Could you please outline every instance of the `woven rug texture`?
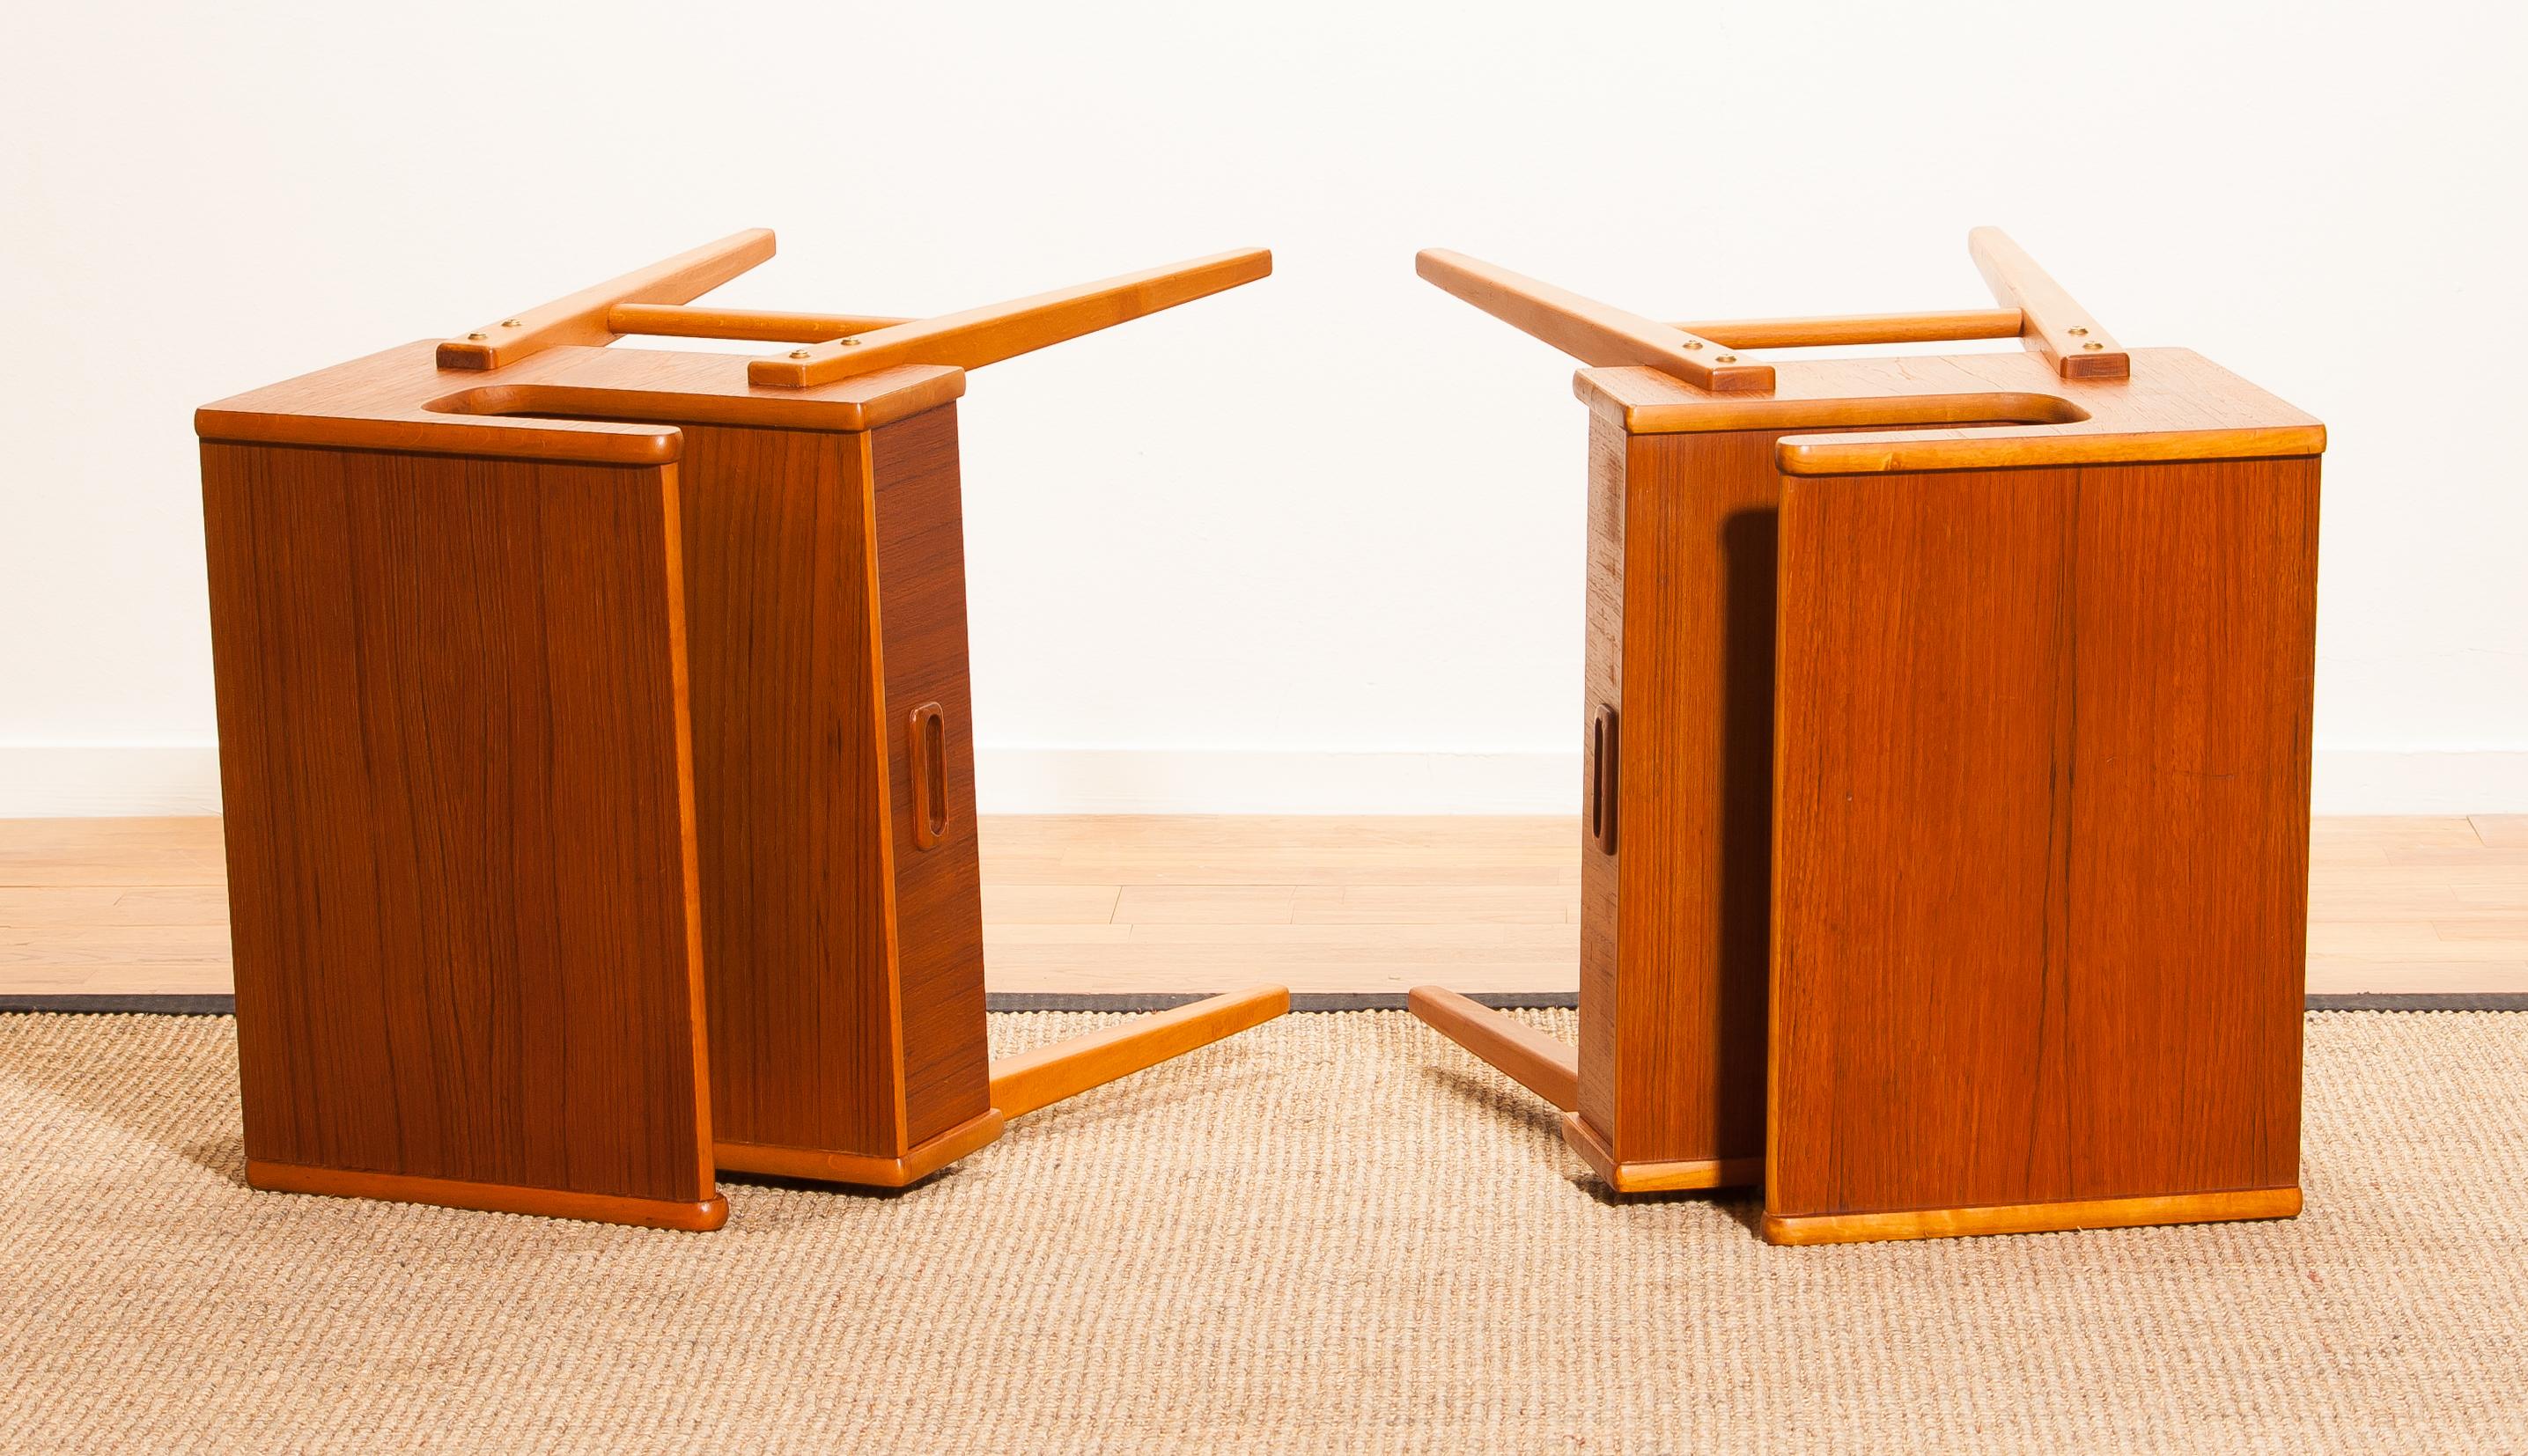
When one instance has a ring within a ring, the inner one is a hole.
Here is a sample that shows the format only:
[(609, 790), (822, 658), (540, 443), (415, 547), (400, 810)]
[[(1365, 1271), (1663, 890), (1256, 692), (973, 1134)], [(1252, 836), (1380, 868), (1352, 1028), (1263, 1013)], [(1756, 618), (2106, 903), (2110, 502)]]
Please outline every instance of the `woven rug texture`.
[[(2314, 1013), (2307, 1019), (2306, 1214), (2291, 1222), (1790, 1249), (1761, 1243), (1752, 1202), (1691, 1195), (1616, 1203), (1596, 1188), (1542, 1104), (1400, 1013), (1297, 1014), (1014, 1123), (1007, 1136), (927, 1184), (894, 1197), (728, 1179), (729, 1227), (692, 1235), (256, 1191), (243, 1186), (233, 1021), (223, 1016), (0, 1015), (0, 1449), (49, 1451), (1169, 1452), (1235, 1451), (2528, 1451), (2528, 1014)], [(997, 1053), (1109, 1024), (1110, 1014), (995, 1014)], [(1569, 1038), (1571, 1012), (1521, 1014)]]

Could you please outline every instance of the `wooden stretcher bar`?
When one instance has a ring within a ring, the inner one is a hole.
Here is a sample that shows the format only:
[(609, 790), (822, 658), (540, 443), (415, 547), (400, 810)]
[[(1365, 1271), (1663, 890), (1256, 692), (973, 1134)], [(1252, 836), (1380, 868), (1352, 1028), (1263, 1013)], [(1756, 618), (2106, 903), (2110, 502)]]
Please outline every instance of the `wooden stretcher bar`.
[(779, 357), (756, 359), (748, 368), (751, 383), (799, 390), (905, 364), (919, 363), (976, 368), (1185, 303), (1267, 276), (1272, 264), (1270, 251), (1251, 247), (947, 315), (899, 323), (846, 338), (834, 338)]
[(908, 319), (892, 316), (823, 314), (773, 310), (736, 310), (697, 305), (656, 304), (619, 304), (607, 312), (606, 327), (617, 336), (639, 335), (798, 342), (820, 342), (908, 323)]
[(1286, 987), (1264, 986), (1238, 993), (1208, 998), (1109, 1028), (994, 1061), (990, 1076), (992, 1106), (1006, 1117), (1016, 1117), (1062, 1101), (1287, 1014), (1290, 1003)]
[(1970, 252), (1998, 303), (2021, 310), (2025, 320), (2021, 334), (2028, 348), (2043, 355), (2065, 379), (2125, 379), (2131, 373), (2131, 359), (2122, 346), (2008, 235), (1991, 227), (1978, 227), (1970, 233)]
[(607, 321), (615, 307), (630, 304), (686, 302), (772, 257), (776, 245), (772, 231), (751, 228), (442, 342), (436, 356), (441, 369), (494, 370), (554, 345), (606, 345), (621, 336)]
[(2017, 308), (1718, 321), (1676, 324), (1674, 328), (1731, 348), (1752, 349), (1930, 342), (2019, 338), (2024, 330), (2024, 314)]
[(1600, 366), (1636, 365), (1661, 370), (1697, 387), (1719, 392), (1764, 392), (1772, 390), (1775, 376), (1769, 366), (1741, 360), (1720, 343), (1456, 252), (1429, 248), (1416, 256), (1416, 272), (1429, 282), (1587, 363)]

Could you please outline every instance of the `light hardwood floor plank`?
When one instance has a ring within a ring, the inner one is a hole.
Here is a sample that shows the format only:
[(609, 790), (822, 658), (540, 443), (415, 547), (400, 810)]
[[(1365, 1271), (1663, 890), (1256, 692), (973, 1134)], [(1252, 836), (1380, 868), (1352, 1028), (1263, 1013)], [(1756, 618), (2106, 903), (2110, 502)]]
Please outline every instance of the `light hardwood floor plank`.
[(2528, 847), (2528, 814), (2510, 814), (2506, 815), (2477, 815), (2472, 818), (2472, 825), (2484, 843), (2489, 846), (2517, 848)]
[[(1568, 992), (1576, 986), (1579, 828), (1566, 818), (1032, 816), (987, 818), (982, 829), (987, 984), (996, 991), (1190, 991), (1279, 980), (1299, 991), (1394, 991), (1435, 980), (1470, 992)], [(213, 818), (0, 821), (0, 993), (217, 994), (230, 990), (220, 829)], [(2309, 982), (2311, 992), (2528, 992), (2528, 815), (2318, 819), (2312, 832)]]
[(1291, 920), (1296, 887), (1290, 885), (1129, 885), (1121, 895), (1114, 917), (1119, 922), (1132, 925), (1185, 923), (1239, 927), (1286, 924)]
[[(1123, 887), (1116, 885), (1016, 884), (986, 882), (981, 889), (982, 919), (987, 926), (1001, 924), (1110, 924)], [(2453, 900), (2444, 910), (2454, 913), (2456, 907)]]

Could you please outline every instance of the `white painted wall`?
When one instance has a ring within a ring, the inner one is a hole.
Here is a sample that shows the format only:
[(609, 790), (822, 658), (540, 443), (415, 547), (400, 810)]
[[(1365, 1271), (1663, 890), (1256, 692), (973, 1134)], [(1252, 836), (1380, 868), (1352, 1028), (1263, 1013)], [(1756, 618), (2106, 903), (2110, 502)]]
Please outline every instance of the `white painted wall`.
[(2005, 226), (2130, 343), (2191, 345), (2329, 421), (2318, 732), (2321, 810), (2528, 809), (2528, 475), (2507, 446), (2528, 383), (2518, 165), (2528, 127), (2516, 8), (2186, 5), (1625, 6), (723, 6), (440, 2), (428, 6), (99, 4), (26, 7), (10, 24), (0, 273), (9, 302), (0, 382), (0, 811), (145, 811), (210, 805), (213, 718), (190, 408), (204, 401), (403, 340), (447, 334), (744, 226), (777, 227), (783, 255), (717, 295), (756, 305), (930, 313), (1248, 243), (1278, 250), (1274, 280), (975, 375), (964, 421), (975, 681), (987, 808), (1470, 809), (1567, 806), (1575, 796), (1584, 424), (1565, 359), (1413, 279), (1412, 251), (1447, 244), (1654, 314), (1713, 316), (1980, 304), (1965, 229)]

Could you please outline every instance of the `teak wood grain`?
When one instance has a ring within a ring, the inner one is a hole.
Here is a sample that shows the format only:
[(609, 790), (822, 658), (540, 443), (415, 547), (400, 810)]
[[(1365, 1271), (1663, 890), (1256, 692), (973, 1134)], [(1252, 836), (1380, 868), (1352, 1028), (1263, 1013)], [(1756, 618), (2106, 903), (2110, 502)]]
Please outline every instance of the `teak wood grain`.
[(1578, 1113), (1618, 1164), (1750, 1160), (1762, 1156), (1770, 752), (1775, 477), (1769, 434), (1627, 437), (1601, 424), (1593, 430), (1588, 647), (1591, 710), (1612, 708), (1620, 727), (1616, 853), (1584, 849), (1582, 1045), (1596, 1054), (1583, 1059)]
[(867, 483), (858, 436), (685, 424), (683, 512), (699, 836), (716, 1130), (724, 1143), (798, 1145), (893, 1156), (901, 1151), (883, 785), (877, 770), (878, 701)]
[[(903, 1042), (902, 1053), (908, 1146), (916, 1146), (991, 1109), (984, 1025), (984, 979), (957, 415), (953, 404), (871, 432), (867, 438), (881, 628), (882, 706), (877, 747), (886, 776)], [(926, 806), (915, 788), (914, 708), (934, 707), (943, 758), (936, 766), (938, 830), (932, 834), (920, 815)]]
[[(694, 688), (693, 704), (714, 1093), (725, 1166), (763, 1171), (788, 1148), (803, 1156), (892, 1160), (988, 1111), (962, 551), (953, 405), (867, 432), (838, 434), (686, 424), (681, 476)], [(944, 706), (946, 834), (929, 850), (914, 844), (904, 709), (932, 701)]]
[(1790, 480), (1783, 498), (1775, 819), (1788, 826), (1774, 858), (1772, 1119), (1766, 1209), (1779, 1218), (2290, 1188), (2296, 1186), (2318, 470), (2314, 459)]
[(1606, 714), (1619, 726), (1615, 847), (1582, 846), (1581, 1078), (1577, 1120), (1615, 1165), (1712, 1165), (1750, 1175), (1763, 1159), (1770, 878), (1773, 741), (1779, 432), (1628, 435), (1610, 413), (1592, 419), (1584, 724)]
[(569, 1215), (598, 1205), (672, 1226), (704, 1226), (717, 1218), (704, 1061), (672, 466), (627, 468), (207, 443), (202, 454), (246, 1150), (259, 1184), (326, 1191), (319, 1170), (401, 1181), (402, 1197)]

